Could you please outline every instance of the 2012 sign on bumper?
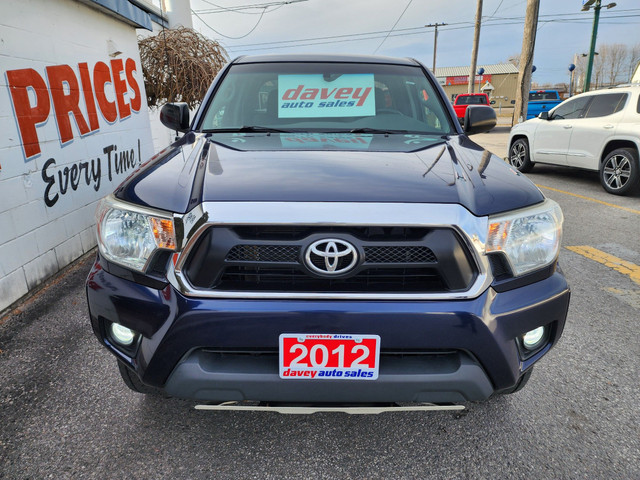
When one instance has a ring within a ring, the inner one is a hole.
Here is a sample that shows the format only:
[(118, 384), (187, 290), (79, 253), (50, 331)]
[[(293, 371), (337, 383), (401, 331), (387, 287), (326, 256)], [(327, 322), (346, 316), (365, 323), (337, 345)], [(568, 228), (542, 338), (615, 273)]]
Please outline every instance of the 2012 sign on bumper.
[(373, 380), (378, 379), (380, 342), (380, 337), (376, 335), (320, 334), (281, 334), (279, 338), (279, 345), (280, 359), (279, 366), (280, 378), (287, 379), (330, 379)]

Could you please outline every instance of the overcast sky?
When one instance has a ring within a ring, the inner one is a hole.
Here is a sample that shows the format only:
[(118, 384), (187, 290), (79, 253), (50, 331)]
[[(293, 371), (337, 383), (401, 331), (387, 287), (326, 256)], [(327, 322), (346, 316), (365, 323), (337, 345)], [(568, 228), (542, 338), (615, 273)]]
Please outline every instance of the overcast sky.
[[(200, 18), (193, 16), (193, 27), (208, 37), (221, 41), (231, 58), (247, 54), (320, 52), (374, 54), (417, 58), (430, 68), (433, 62), (434, 28), (423, 28), (426, 24), (447, 23), (439, 28), (437, 58), (437, 66), (466, 66), (470, 64), (476, 4), (476, 0), (309, 0), (281, 6), (233, 10), (243, 6), (275, 4), (273, 0), (191, 0), (191, 6)], [(575, 53), (589, 53), (594, 12), (581, 12), (582, 0), (542, 0), (537, 34), (534, 63), (537, 69), (533, 76), (533, 82), (567, 82), (569, 73), (567, 69)], [(484, 0), (478, 64), (504, 63), (508, 57), (521, 52), (526, 0)], [(616, 0), (617, 6), (611, 9), (602, 8), (597, 43), (622, 43), (630, 45), (640, 43), (640, 0)]]

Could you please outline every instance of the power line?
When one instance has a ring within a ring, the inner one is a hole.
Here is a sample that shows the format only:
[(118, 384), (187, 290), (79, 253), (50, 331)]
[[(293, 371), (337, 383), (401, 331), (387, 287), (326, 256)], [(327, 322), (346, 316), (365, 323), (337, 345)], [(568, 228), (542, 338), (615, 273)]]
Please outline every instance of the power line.
[[(222, 13), (226, 12), (243, 14), (248, 15), (260, 15), (260, 12), (245, 12), (242, 10), (261, 9), (276, 6), (279, 8), (285, 5), (307, 1), (309, 0), (296, 0), (280, 1), (257, 4), (251, 4), (228, 7), (216, 4), (208, 0), (200, 0), (216, 8), (214, 9), (199, 9), (194, 11), (200, 14), (207, 14)], [(270, 10), (275, 11), (276, 9)]]
[(398, 18), (391, 29), (384, 38), (378, 46), (374, 51), (373, 54), (375, 54), (382, 45), (385, 42), (389, 35), (394, 29), (403, 16), (406, 11), (411, 4), (413, 0), (409, 0), (408, 4), (406, 6), (399, 17)]
[[(367, 32), (359, 33), (307, 38), (269, 42), (233, 45), (229, 46), (228, 50), (238, 50), (253, 51), (288, 48), (292, 47), (320, 45), (337, 43), (341, 41), (362, 41), (405, 36), (428, 33), (424, 27), (411, 27), (397, 30)], [(571, 18), (574, 14), (558, 14), (556, 15), (543, 15), (539, 17), (554, 17), (565, 16), (569, 18), (556, 18), (540, 21), (546, 23), (560, 23), (589, 24), (593, 21), (589, 18)], [(521, 25), (520, 17), (497, 18), (483, 22), (483, 26), (488, 27), (516, 25)], [(618, 25), (635, 24), (639, 22), (618, 22), (610, 20), (640, 17), (640, 13), (632, 15), (613, 15), (607, 16), (607, 21), (601, 21), (600, 24)], [(440, 28), (440, 31), (449, 31), (462, 30), (474, 28), (473, 22), (456, 22)], [(633, 9), (629, 11), (640, 12), (640, 9)]]
[(225, 38), (235, 40), (241, 39), (246, 37), (252, 33), (258, 26), (267, 10), (266, 6), (263, 11), (258, 20), (251, 30), (242, 36), (236, 37), (227, 36), (216, 30), (212, 27), (200, 17), (200, 15), (193, 10), (190, 11), (206, 26), (211, 30), (217, 34)]
[[(286, 43), (294, 43), (302, 41), (323, 40), (328, 40), (340, 38), (344, 38), (369, 35), (384, 35), (392, 31), (387, 30), (383, 30), (381, 31), (365, 32), (350, 34), (335, 35), (329, 36), (307, 38), (291, 40), (285, 40), (272, 42), (268, 42), (268, 45), (274, 45)], [(415, 33), (424, 33), (425, 27), (421, 26), (419, 27), (415, 27), (399, 29), (394, 30), (394, 33), (421, 30)], [(259, 43), (255, 43), (234, 45), (233, 48), (259, 46), (265, 46), (264, 41)], [(460, 23), (448, 24), (451, 25), (460, 25), (465, 22), (458, 22)], [(380, 36), (375, 38), (381, 38)]]
[(489, 17), (484, 17), (488, 19), (487, 20), (491, 19), (495, 15), (502, 5), (502, 4), (504, 0), (501, 0), (497, 7), (494, 11)]
[[(244, 35), (237, 37), (228, 36), (223, 34), (209, 25), (195, 10), (191, 9), (192, 14), (196, 16), (201, 22), (216, 34), (228, 39), (237, 40), (244, 38), (251, 34), (257, 28), (265, 14), (273, 12), (286, 5), (296, 3), (308, 1), (309, 0), (290, 0), (257, 4), (251, 4), (242, 6), (227, 8), (213, 3), (208, 0), (202, 0), (208, 4), (217, 7), (219, 12), (225, 11), (237, 13), (248, 13), (236, 11), (239, 10), (252, 8), (263, 9), (255, 25)], [(218, 13), (216, 12), (203, 12), (206, 13)], [(268, 9), (271, 7), (275, 7), (270, 10)]]
[[(303, 43), (296, 42), (291, 44), (276, 46), (257, 47), (255, 48), (243, 49), (243, 51), (250, 51), (273, 50), (308, 46), (332, 44), (336, 43), (358, 41), (365, 41), (374, 40), (385, 37), (381, 35), (371, 36), (372, 37), (357, 38), (339, 39), (319, 42)], [(387, 36), (390, 38), (421, 34), (425, 32), (413, 32), (415, 33), (392, 34)], [(226, 49), (229, 51), (238, 50), (235, 47), (230, 47)]]

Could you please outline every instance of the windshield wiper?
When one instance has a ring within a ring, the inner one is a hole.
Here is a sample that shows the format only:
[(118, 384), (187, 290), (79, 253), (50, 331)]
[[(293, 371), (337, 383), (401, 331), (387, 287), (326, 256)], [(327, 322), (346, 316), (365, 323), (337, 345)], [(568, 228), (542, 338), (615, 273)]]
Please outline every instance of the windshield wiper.
[(404, 134), (411, 133), (407, 130), (400, 130), (380, 129), (365, 127), (360, 128), (356, 128), (349, 130), (349, 133), (361, 133), (382, 134)]
[(202, 130), (203, 133), (291, 133), (291, 130), (286, 130), (269, 127), (261, 126), (248, 126), (244, 125), (246, 126), (231, 128), (207, 129)]

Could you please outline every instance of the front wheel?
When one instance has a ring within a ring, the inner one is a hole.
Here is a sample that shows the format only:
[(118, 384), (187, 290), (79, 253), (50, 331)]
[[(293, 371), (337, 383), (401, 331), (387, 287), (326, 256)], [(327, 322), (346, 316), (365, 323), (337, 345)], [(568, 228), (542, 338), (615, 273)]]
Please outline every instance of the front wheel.
[(613, 151), (607, 155), (602, 164), (600, 170), (600, 178), (602, 186), (607, 192), (617, 195), (626, 195), (636, 190), (640, 185), (640, 165), (638, 161), (638, 152), (630, 148), (621, 148)]
[(531, 171), (533, 164), (530, 159), (529, 147), (527, 139), (520, 138), (512, 143), (509, 153), (509, 163), (520, 172), (525, 173)]

